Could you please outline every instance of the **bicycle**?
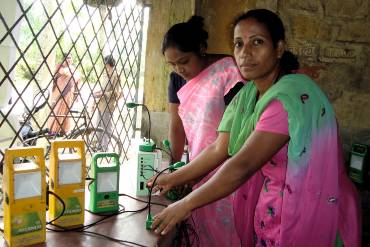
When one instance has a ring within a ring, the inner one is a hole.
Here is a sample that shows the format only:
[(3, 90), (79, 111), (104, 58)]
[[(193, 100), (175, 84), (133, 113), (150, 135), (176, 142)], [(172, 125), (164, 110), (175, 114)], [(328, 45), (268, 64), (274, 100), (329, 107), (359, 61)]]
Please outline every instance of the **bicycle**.
[[(89, 126), (90, 123), (88, 114), (85, 108), (81, 112), (76, 110), (70, 110), (68, 115), (54, 115), (53, 113), (49, 116), (57, 118), (59, 117), (68, 118), (74, 118), (76, 126), (72, 130), (65, 134), (55, 133), (51, 132), (48, 128), (44, 128), (35, 132), (31, 122), (32, 116), (42, 109), (48, 101), (50, 94), (48, 90), (44, 89), (39, 92), (35, 97), (33, 102), (33, 106), (28, 113), (23, 114), (22, 119), (20, 122), (21, 126), (20, 134), (23, 146), (32, 146), (36, 145), (38, 140), (45, 138), (47, 142), (45, 158), (48, 158), (50, 151), (50, 141), (58, 138), (67, 139), (83, 139), (86, 146), (86, 155), (92, 155), (97, 152), (109, 151), (117, 153), (120, 157), (122, 150), (122, 144), (118, 137), (100, 127)], [(101, 143), (104, 135), (108, 135), (110, 139), (108, 143), (108, 147), (102, 147)]]

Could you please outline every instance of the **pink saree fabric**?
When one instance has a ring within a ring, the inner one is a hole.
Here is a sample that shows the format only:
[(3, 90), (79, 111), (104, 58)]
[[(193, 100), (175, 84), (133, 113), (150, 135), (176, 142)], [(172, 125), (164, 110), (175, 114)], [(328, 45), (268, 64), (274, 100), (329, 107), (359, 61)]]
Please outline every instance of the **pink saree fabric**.
[[(216, 140), (218, 134), (217, 129), (223, 115), (225, 108), (224, 97), (235, 84), (243, 80), (232, 57), (227, 57), (217, 61), (204, 70), (197, 76), (185, 84), (177, 93), (180, 101), (179, 110), (179, 114), (182, 120), (188, 142), (190, 160), (194, 159), (201, 151)], [(199, 242), (200, 246), (218, 246), (223, 247), (236, 246), (240, 246), (240, 240), (235, 230), (231, 195), (213, 203), (193, 211), (192, 215), (193, 225), (199, 238)], [(195, 189), (204, 183), (213, 175), (215, 170), (205, 177), (193, 187)], [(197, 245), (194, 241), (192, 245)]]

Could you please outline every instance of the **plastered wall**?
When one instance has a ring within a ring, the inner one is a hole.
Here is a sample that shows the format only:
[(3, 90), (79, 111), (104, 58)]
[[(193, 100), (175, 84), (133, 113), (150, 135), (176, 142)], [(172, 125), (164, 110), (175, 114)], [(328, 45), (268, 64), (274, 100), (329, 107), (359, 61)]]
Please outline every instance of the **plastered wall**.
[(231, 43), (232, 21), (238, 14), (253, 8), (267, 8), (277, 12), (281, 17), (286, 27), (287, 45), (289, 50), (293, 51), (299, 58), (304, 72), (311, 75), (328, 95), (335, 108), (341, 129), (345, 151), (349, 151), (352, 143), (357, 142), (370, 144), (370, 0), (364, 0), (268, 0), (172, 0), (153, 0), (148, 37), (147, 58), (145, 75), (144, 100), (152, 112), (152, 133), (159, 140), (165, 138), (168, 128), (167, 99), (167, 91), (168, 75), (170, 68), (165, 65), (160, 49), (160, 41), (166, 30), (174, 23), (187, 20), (194, 12), (205, 18), (205, 23), (209, 33), (209, 52), (220, 53), (232, 53)]

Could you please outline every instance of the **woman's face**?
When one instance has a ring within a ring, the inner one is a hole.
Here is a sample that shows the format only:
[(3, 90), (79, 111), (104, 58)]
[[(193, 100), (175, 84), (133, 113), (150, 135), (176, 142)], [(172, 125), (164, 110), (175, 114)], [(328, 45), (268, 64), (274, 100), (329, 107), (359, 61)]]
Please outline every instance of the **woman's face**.
[(238, 66), (241, 73), (244, 78), (257, 82), (262, 81), (273, 81), (277, 75), (279, 68), (278, 62), (283, 52), (283, 43), (281, 40), (275, 49), (271, 37), (265, 25), (251, 18), (240, 21), (235, 27), (234, 32), (234, 55)]
[(68, 66), (72, 64), (72, 57), (71, 56), (67, 56), (64, 63), (64, 66)]
[(196, 76), (203, 70), (203, 66), (204, 64), (200, 56), (193, 52), (183, 52), (173, 47), (169, 47), (165, 50), (164, 54), (166, 62), (173, 67), (173, 70), (187, 81), (190, 80)]

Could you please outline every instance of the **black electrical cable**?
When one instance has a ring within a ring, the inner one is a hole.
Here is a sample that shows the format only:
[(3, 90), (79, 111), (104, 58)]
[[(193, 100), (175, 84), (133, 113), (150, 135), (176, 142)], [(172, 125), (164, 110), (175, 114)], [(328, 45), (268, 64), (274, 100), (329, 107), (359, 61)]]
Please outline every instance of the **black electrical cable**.
[(141, 212), (147, 209), (148, 207), (148, 205), (146, 205), (146, 206), (138, 210), (127, 211), (123, 209), (124, 210), (121, 210), (116, 213), (105, 216), (101, 219), (97, 220), (97, 221), (90, 224), (78, 227), (70, 228), (66, 228), (58, 225), (52, 224), (51, 225), (60, 229), (57, 229), (48, 229), (47, 227), (48, 230), (56, 232), (63, 232), (78, 231), (82, 231), (86, 229), (90, 228), (98, 224), (107, 219), (120, 214), (125, 213), (136, 213)]
[[(142, 200), (138, 198), (136, 198), (127, 194), (119, 194), (119, 196), (125, 196), (140, 202), (147, 203), (147, 204), (150, 202), (143, 200)], [(164, 207), (166, 207), (168, 206), (164, 204), (151, 202), (151, 205), (156, 205)]]
[[(95, 213), (87, 209), (84, 209), (84, 211), (91, 213), (89, 214), (93, 214), (95, 215), (104, 217), (105, 216), (110, 216), (111, 214), (116, 215), (117, 215), (116, 212), (100, 213)], [(123, 208), (117, 211), (120, 212), (118, 211), (122, 211), (122, 213), (125, 212), (125, 207), (123, 205), (119, 204), (119, 207)]]
[(61, 197), (60, 197), (56, 194), (53, 192), (49, 190), (47, 190), (47, 194), (49, 195), (50, 194), (57, 198), (62, 204), (63, 208), (62, 211), (59, 216), (58, 216), (54, 219), (46, 223), (46, 225), (52, 224), (53, 222), (57, 220), (63, 216), (66, 208), (66, 206), (64, 202)]
[(118, 239), (102, 234), (85, 230), (81, 232), (87, 235), (101, 237), (117, 243), (124, 245), (130, 244), (135, 246), (144, 247), (148, 247), (144, 245), (143, 245), (133, 242), (125, 240)]
[(169, 147), (169, 152), (164, 149), (157, 147), (155, 149), (165, 152), (171, 159), (170, 163), (172, 164), (173, 162), (173, 157), (171, 149)]
[[(178, 247), (182, 247), (186, 246), (187, 247), (194, 246), (198, 246), (200, 245), (199, 241), (199, 237), (193, 227), (194, 223), (193, 224), (188, 223), (188, 220), (185, 220), (176, 225), (176, 233), (171, 246)], [(194, 236), (193, 237), (193, 238), (190, 237)]]
[[(107, 219), (120, 214), (127, 211), (119, 211), (116, 213), (105, 216), (101, 219), (97, 220), (97, 221), (90, 224), (77, 227), (69, 228), (64, 227), (59, 225), (54, 224), (50, 224), (53, 226), (59, 228), (59, 229), (51, 229), (47, 228), (48, 230), (56, 232), (65, 232), (78, 231), (82, 231), (86, 229), (90, 228), (98, 224)], [(60, 228), (62, 230), (59, 230)]]
[(94, 184), (95, 180), (94, 178), (87, 178), (84, 180), (91, 180), (88, 185), (88, 190), (91, 191), (90, 187), (92, 184), (93, 182)]
[[(153, 182), (153, 186), (149, 190), (149, 200), (147, 201), (141, 200), (137, 198), (130, 196), (126, 194), (119, 194), (119, 196), (126, 196), (133, 199), (147, 204), (144, 207), (138, 210), (126, 211), (125, 210), (124, 206), (120, 205), (123, 208), (116, 213), (107, 215), (103, 215), (94, 213), (93, 214), (104, 217), (97, 221), (90, 224), (79, 227), (71, 228), (67, 228), (51, 223), (58, 219), (64, 214), (65, 208), (65, 204), (63, 200), (53, 192), (48, 192), (56, 197), (63, 205), (63, 209), (61, 215), (56, 218), (48, 223), (53, 226), (61, 229), (61, 230), (46, 228), (48, 230), (56, 232), (70, 232), (74, 231), (79, 232), (86, 234), (100, 237), (125, 245), (130, 244), (141, 247), (142, 245), (134, 242), (123, 240), (118, 239), (95, 232), (87, 231), (85, 230), (94, 226), (111, 217), (124, 213), (130, 213), (128, 212), (136, 213), (144, 211), (148, 208), (148, 214), (151, 214), (151, 205), (158, 205), (162, 206), (167, 207), (167, 205), (156, 203), (151, 202), (152, 191), (156, 181), (159, 176), (164, 172), (170, 169), (169, 167), (161, 171), (157, 174)], [(191, 246), (190, 239), (189, 240), (188, 230), (194, 234), (195, 234), (195, 239), (197, 242), (197, 246), (199, 246), (199, 238), (196, 233), (194, 229), (184, 221), (176, 226), (177, 230), (177, 235), (178, 237), (173, 240), (181, 245), (177, 246), (182, 246), (183, 239), (185, 238), (186, 246)], [(96, 180), (88, 177), (86, 180), (91, 180), (88, 186), (89, 190), (90, 185)], [(85, 209), (85, 211), (92, 213), (88, 210)], [(163, 151), (163, 149), (159, 149)]]
[[(153, 171), (157, 173), (159, 172), (159, 171), (155, 169), (152, 165), (144, 165), (144, 167), (149, 167), (150, 169), (151, 170), (149, 171)], [(149, 169), (146, 169), (144, 170), (149, 170)]]
[[(52, 222), (47, 223), (51, 225), (62, 229), (63, 230), (59, 230), (47, 228), (45, 229), (56, 232), (64, 232), (75, 231), (83, 233), (89, 235), (97, 236), (100, 237), (105, 238), (111, 241), (125, 245), (129, 244), (140, 247), (145, 246), (137, 243), (125, 240), (118, 239), (102, 234), (84, 230), (91, 227), (97, 224), (100, 221), (98, 221), (89, 225), (81, 227), (81, 229), (77, 228), (67, 228), (50, 223)], [(63, 200), (58, 196), (55, 193), (49, 192), (55, 196), (65, 205)], [(116, 215), (120, 214), (119, 213), (115, 213), (108, 216), (110, 217)], [(125, 206), (121, 205), (119, 206), (123, 208), (120, 211), (124, 212), (124, 207)], [(63, 215), (64, 211), (63, 209), (63, 213), (55, 219), (52, 221), (54, 221)], [(105, 219), (108, 218), (108, 217), (103, 218)]]
[(151, 215), (151, 201), (152, 191), (155, 185), (155, 183), (157, 179), (161, 174), (170, 169), (170, 167), (168, 167), (158, 173), (155, 177), (155, 179), (153, 181), (152, 185), (149, 189), (148, 198), (149, 196), (148, 201), (148, 214)]
[[(177, 246), (182, 247), (184, 246), (183, 242), (185, 239), (185, 246), (193, 246), (193, 242), (195, 241), (196, 242), (196, 246), (199, 246), (199, 237), (196, 232), (196, 231), (191, 224), (187, 223), (187, 220), (185, 220), (176, 225), (176, 236), (172, 242), (172, 246)], [(153, 181), (151, 188), (149, 190), (148, 199), (148, 215), (151, 215), (151, 205), (155, 203), (151, 202), (152, 191), (155, 185), (155, 183), (158, 177), (164, 172), (170, 169), (170, 165), (168, 168), (166, 168), (158, 173)], [(172, 153), (170, 147), (169, 149), (171, 153), (172, 154), (169, 154), (171, 158), (171, 165), (173, 162), (173, 158)], [(194, 237), (194, 241), (190, 240), (189, 231)], [(159, 148), (155, 148), (165, 152), (168, 154), (165, 150)], [(130, 197), (132, 198), (139, 201), (137, 198)], [(125, 194), (121, 194), (119, 195), (123, 195)], [(194, 221), (193, 219), (193, 223), (194, 225)]]

